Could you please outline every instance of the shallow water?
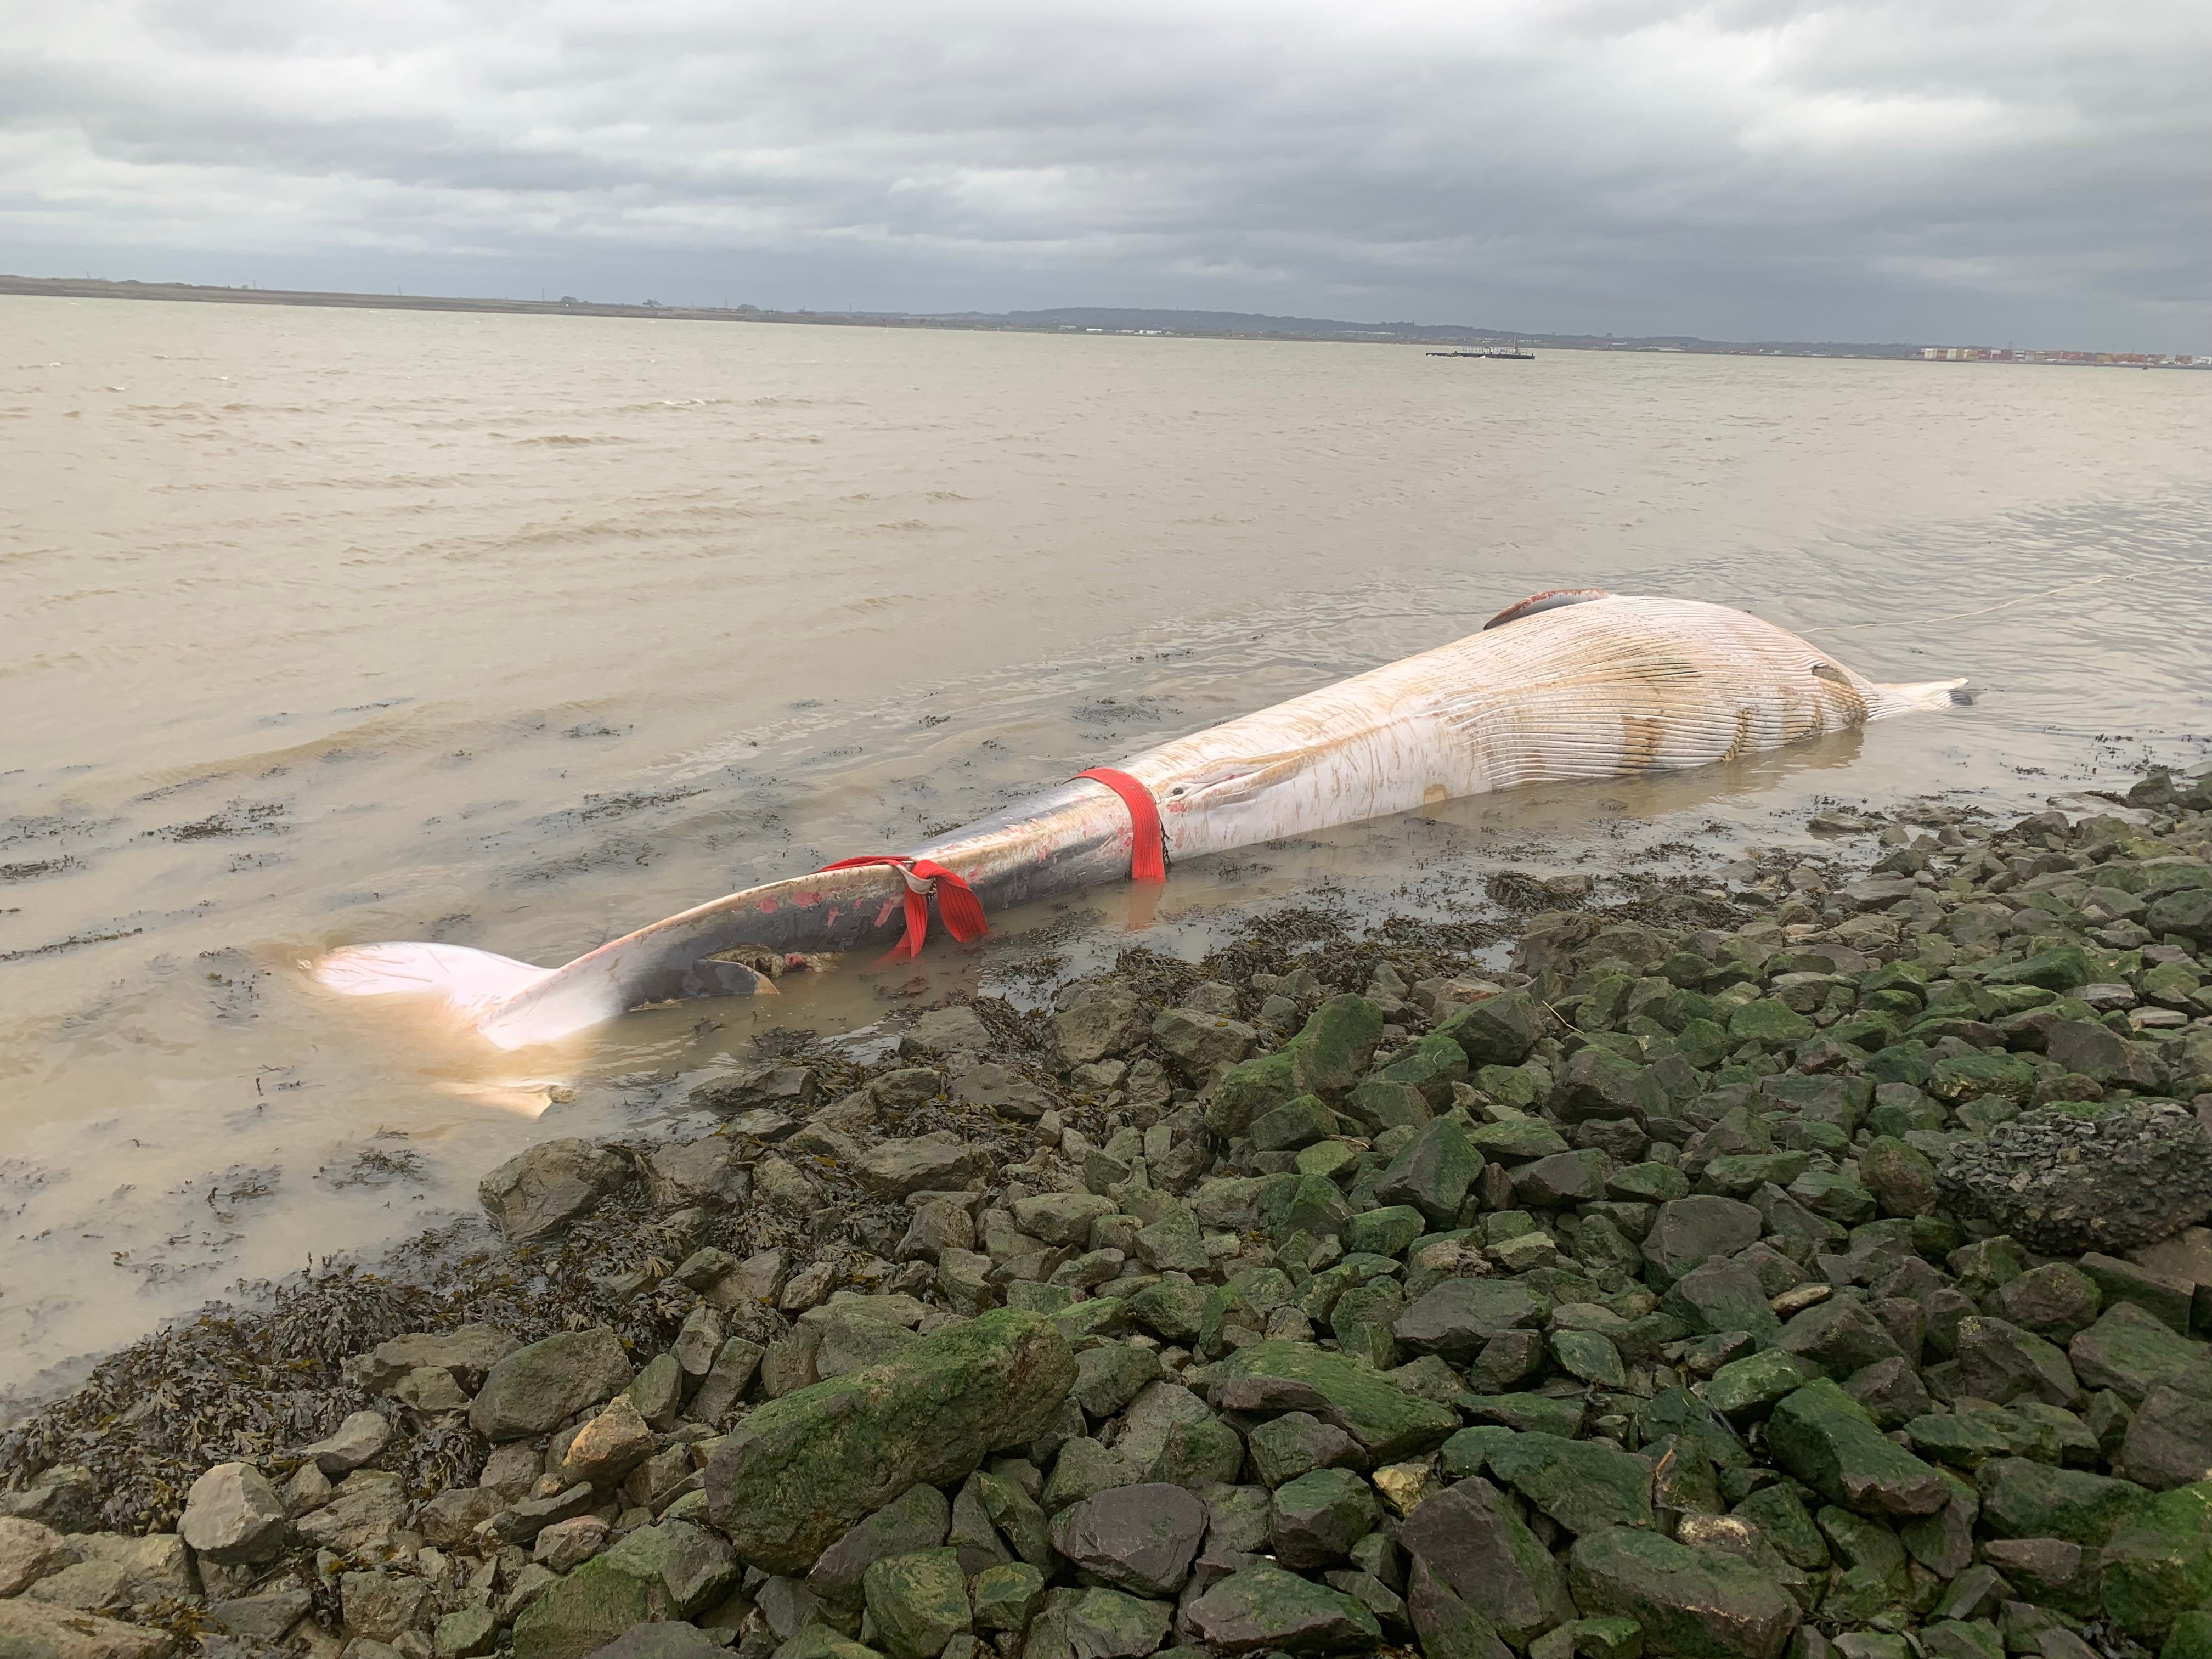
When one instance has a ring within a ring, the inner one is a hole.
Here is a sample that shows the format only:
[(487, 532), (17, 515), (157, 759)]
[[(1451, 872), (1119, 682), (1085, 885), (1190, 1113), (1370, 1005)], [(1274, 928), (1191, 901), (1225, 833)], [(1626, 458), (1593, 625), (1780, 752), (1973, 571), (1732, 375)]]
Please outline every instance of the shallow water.
[(934, 953), (919, 980), (839, 971), (770, 1000), (633, 1018), (554, 1052), (497, 1057), (392, 1008), (315, 994), (297, 963), (340, 942), (437, 937), (550, 963), (702, 898), (856, 853), (896, 848), (1075, 770), (1462, 634), (1527, 592), (1566, 584), (1689, 594), (1753, 608), (1884, 679), (1972, 675), (1977, 704), (1709, 774), (1491, 799), (1178, 869), (1146, 939), (1194, 951), (1249, 905), (1336, 883), (1357, 905), (1462, 903), (1457, 878), (1500, 865), (1592, 867), (1642, 845), (1785, 837), (1809, 800), (1947, 791), (2007, 807), (2202, 749), (2212, 675), (2212, 376), (1966, 365), (1547, 353), (1531, 364), (1431, 358), (1413, 349), (69, 301), (0, 301), (0, 1385), (119, 1342), (229, 1286), (466, 1212), (477, 1175), (531, 1139), (629, 1123), (769, 1018), (830, 1030), (866, 1024), (892, 1002), (1002, 976), (1039, 921), (1073, 966), (1131, 938), (1125, 891), (1047, 917), (1006, 917), (981, 954)]

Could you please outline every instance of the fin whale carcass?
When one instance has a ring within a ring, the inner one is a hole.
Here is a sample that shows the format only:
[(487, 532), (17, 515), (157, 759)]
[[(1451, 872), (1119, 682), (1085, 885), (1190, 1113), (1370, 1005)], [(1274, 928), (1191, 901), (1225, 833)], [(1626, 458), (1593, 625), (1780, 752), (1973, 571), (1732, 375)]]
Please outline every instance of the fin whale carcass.
[[(1152, 793), (1166, 858), (1186, 859), (1522, 785), (1639, 775), (1704, 766), (1948, 702), (1962, 680), (1885, 685), (1867, 679), (1793, 634), (1737, 610), (1703, 602), (1573, 589), (1533, 596), (1472, 636), (1141, 752), (1116, 769)], [(345, 994), (437, 993), (445, 1006), (502, 1048), (553, 1040), (648, 1004), (694, 995), (773, 991), (760, 954), (886, 949), (901, 940), (915, 869), (884, 861), (805, 874), (717, 899), (608, 943), (558, 969), (542, 969), (460, 946), (383, 943), (338, 950), (313, 967), (322, 985)], [(1133, 811), (1115, 787), (1083, 778), (1024, 799), (912, 850), (964, 884), (989, 910), (1128, 878), (1133, 858)]]

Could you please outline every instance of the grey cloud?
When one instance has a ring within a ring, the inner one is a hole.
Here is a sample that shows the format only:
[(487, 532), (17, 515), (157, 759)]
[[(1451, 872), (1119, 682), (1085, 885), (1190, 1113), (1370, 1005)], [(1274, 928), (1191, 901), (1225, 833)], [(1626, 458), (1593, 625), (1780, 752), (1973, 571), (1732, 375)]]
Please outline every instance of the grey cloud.
[(490, 0), (289, 6), (277, 0), (97, 0), (18, 15), (0, 39), (0, 256), (101, 252), (112, 275), (161, 276), (219, 253), (268, 261), (336, 287), (475, 270), (510, 288), (597, 279), (665, 298), (954, 309), (1093, 303), (1173, 305), (1583, 330), (1799, 337), (2002, 339), (2212, 349), (2204, 155), (2212, 152), (2212, 16), (2191, 0), (2120, 0), (2115, 4), (1620, 0), (1563, 3), (1010, 4), (1005, 0), (632, 6), (577, 0), (527, 9)]

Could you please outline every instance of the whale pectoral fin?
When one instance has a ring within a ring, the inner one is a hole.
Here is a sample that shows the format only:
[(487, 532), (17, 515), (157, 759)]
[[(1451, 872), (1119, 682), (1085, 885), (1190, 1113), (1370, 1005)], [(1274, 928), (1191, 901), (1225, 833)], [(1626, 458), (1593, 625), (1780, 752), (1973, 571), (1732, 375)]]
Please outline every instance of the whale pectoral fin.
[(312, 964), (311, 975), (325, 988), (349, 996), (435, 993), (459, 1010), (470, 1011), (505, 1000), (540, 982), (553, 971), (469, 947), (433, 943), (390, 942), (343, 948)]
[(1610, 591), (1594, 588), (1574, 588), (1547, 591), (1533, 595), (1498, 612), (1483, 625), (1484, 632), (1543, 611), (1613, 597)]
[(778, 994), (774, 975), (785, 970), (784, 954), (742, 946), (737, 950), (700, 958), (685, 969), (681, 994), (684, 999)]

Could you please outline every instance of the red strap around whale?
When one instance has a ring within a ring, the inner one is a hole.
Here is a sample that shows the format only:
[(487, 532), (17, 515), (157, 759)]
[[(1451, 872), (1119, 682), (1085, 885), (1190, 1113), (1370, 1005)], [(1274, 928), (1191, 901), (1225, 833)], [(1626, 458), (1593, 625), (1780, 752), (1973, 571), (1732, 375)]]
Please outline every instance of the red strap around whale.
[(1094, 768), (1076, 775), (1078, 779), (1096, 781), (1116, 793), (1129, 811), (1133, 830), (1132, 879), (1138, 882), (1164, 882), (1165, 877), (1163, 832), (1157, 804), (1149, 788), (1127, 773), (1109, 768)]
[(988, 933), (984, 908), (967, 882), (957, 873), (929, 860), (891, 855), (869, 855), (844, 860), (823, 866), (823, 872), (863, 866), (885, 866), (897, 867), (905, 882), (904, 906), (907, 928), (901, 943), (890, 953), (896, 958), (910, 959), (918, 955), (926, 939), (928, 924), (928, 896), (935, 892), (940, 917), (955, 940), (965, 943)]

